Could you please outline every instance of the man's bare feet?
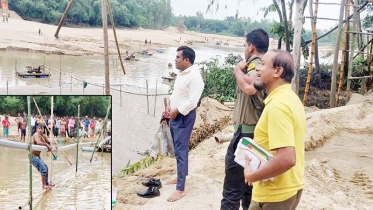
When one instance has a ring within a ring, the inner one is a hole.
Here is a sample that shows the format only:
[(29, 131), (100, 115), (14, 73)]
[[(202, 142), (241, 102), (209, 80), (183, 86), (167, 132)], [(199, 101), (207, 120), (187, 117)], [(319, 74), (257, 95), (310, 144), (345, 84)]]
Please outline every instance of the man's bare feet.
[(177, 178), (176, 178), (174, 179), (173, 179), (167, 182), (166, 185), (178, 184), (177, 183)]
[(174, 202), (178, 200), (184, 196), (185, 196), (185, 191), (181, 191), (177, 190), (166, 200), (169, 202)]
[(44, 185), (43, 188), (44, 189), (49, 190), (47, 189), (51, 189), (51, 186), (48, 185)]

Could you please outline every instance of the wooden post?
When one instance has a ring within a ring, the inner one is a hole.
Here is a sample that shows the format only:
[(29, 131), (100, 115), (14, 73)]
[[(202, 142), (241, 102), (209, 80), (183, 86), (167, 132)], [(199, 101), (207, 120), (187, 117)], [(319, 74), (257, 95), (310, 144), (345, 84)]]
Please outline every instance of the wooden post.
[[(350, 41), (350, 54), (348, 71), (347, 82), (347, 89), (346, 93), (347, 99), (347, 103), (350, 99), (351, 95), (351, 81), (350, 77), (352, 76), (353, 63), (354, 55), (355, 41), (356, 37), (356, 33), (352, 33), (352, 37)], [(358, 1), (354, 1), (353, 13), (353, 17), (352, 30), (350, 31), (356, 31), (357, 27), (357, 11)], [(351, 2), (350, 0), (349, 2)]]
[(111, 1), (107, 0), (107, 3), (110, 17), (111, 23), (113, 30), (113, 32), (117, 48), (119, 60), (120, 60), (121, 65), (124, 75), (126, 75), (126, 74), (122, 58), (118, 42), (116, 34), (115, 25), (113, 16), (111, 8), (110, 2)]
[(108, 45), (108, 41), (107, 22), (107, 14), (106, 1), (104, 0), (102, 0), (102, 22), (103, 28), (104, 46), (104, 52), (105, 70), (105, 89), (106, 95), (110, 95), (110, 91), (109, 70), (109, 58)]
[(62, 63), (61, 52), (60, 55), (60, 78), (59, 82), (60, 86), (60, 96), (61, 94), (62, 90), (61, 92), (62, 86), (61, 88), (62, 84), (62, 79), (61, 81), (62, 77), (62, 68), (61, 70)]
[[(53, 140), (52, 142), (53, 134), (53, 124), (54, 120), (53, 111), (53, 104), (54, 104), (53, 100), (53, 96), (51, 96), (51, 116), (49, 120), (52, 120), (52, 131), (48, 129), (49, 131), (49, 135), (51, 146), (53, 145)], [(52, 182), (53, 171), (52, 167), (53, 163), (52, 165), (53, 156), (51, 151), (50, 153), (50, 174), (49, 178), (51, 181), (49, 182)], [(48, 127), (48, 125), (45, 126)], [(55, 145), (58, 146), (58, 145), (59, 144)]]
[(318, 9), (318, 0), (316, 0), (316, 2), (313, 19), (312, 24), (312, 42), (310, 59), (308, 71), (306, 83), (304, 96), (303, 97), (303, 105), (306, 106), (306, 104), (310, 82), (313, 66), (313, 62), (315, 49), (316, 35), (316, 25)]
[(57, 38), (58, 38), (58, 34), (65, 18), (66, 18), (68, 12), (70, 8), (74, 1), (75, 0), (70, 0), (61, 18), (56, 31), (54, 36)]
[[(335, 102), (334, 107), (338, 106), (339, 96), (340, 96), (340, 92), (344, 84), (344, 68), (347, 62), (347, 56), (346, 52), (348, 32), (348, 26), (349, 22), (347, 20), (344, 25), (344, 35), (342, 43), (342, 53), (340, 71), (340, 80), (335, 98)], [(345, 18), (347, 19), (349, 16), (350, 12), (349, 7), (345, 7)]]
[(148, 115), (149, 113), (149, 100), (148, 87), (148, 80), (146, 80), (146, 84), (147, 94), (147, 103)]
[(155, 118), (156, 105), (157, 93), (157, 79), (156, 81), (156, 86), (155, 97), (154, 110), (154, 114), (153, 114)]
[(334, 55), (333, 66), (331, 81), (331, 85), (330, 102), (330, 108), (332, 108), (336, 106), (335, 102), (336, 98), (336, 82), (337, 78), (336, 78), (338, 67), (338, 61), (340, 41), (342, 32), (343, 16), (344, 12), (345, 0), (341, 0), (340, 12), (338, 28), (337, 41), (335, 45)]
[(60, 72), (60, 76), (59, 80), (60, 88), (60, 94), (61, 96), (62, 89), (61, 85), (62, 87), (62, 80), (61, 82), (62, 77), (61, 79), (62, 75), (61, 70)]
[[(78, 132), (77, 138), (77, 142), (76, 157), (76, 173), (78, 169), (78, 157), (79, 147), (79, 143), (80, 137)], [(78, 114), (79, 126), (80, 124), (80, 104), (78, 104)]]
[(29, 152), (28, 154), (29, 158), (29, 209), (32, 210), (32, 200), (33, 202), (32, 195), (32, 146), (31, 129), (31, 107), (30, 96), (27, 96), (28, 115), (27, 126), (28, 124), (28, 128), (29, 146), (28, 148)]

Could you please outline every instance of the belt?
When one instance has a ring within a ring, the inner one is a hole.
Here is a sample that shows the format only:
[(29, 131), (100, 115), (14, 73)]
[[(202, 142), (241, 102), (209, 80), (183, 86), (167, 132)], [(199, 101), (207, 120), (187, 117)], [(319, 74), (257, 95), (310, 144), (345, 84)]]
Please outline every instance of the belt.
[(240, 126), (241, 128), (241, 133), (254, 133), (255, 127), (255, 125), (251, 125), (237, 124), (232, 125), (234, 126), (235, 133), (236, 132), (237, 132), (239, 128)]

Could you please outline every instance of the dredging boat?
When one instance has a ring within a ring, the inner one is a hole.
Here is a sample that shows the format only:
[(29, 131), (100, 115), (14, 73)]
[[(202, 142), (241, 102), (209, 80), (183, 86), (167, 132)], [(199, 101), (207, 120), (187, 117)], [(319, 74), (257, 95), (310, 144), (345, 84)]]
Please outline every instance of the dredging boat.
[(36, 68), (29, 65), (26, 65), (26, 71), (16, 71), (15, 74), (20, 77), (25, 78), (49, 78), (52, 74), (49, 72), (45, 72), (45, 66), (43, 65), (41, 65), (37, 67)]

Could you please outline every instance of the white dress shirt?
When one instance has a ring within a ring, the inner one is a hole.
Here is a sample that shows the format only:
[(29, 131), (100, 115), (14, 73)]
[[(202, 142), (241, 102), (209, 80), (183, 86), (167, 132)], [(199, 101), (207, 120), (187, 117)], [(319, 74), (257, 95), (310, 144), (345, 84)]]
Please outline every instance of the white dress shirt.
[(31, 117), (31, 126), (35, 126), (36, 118), (35, 117)]
[(180, 113), (185, 116), (192, 110), (195, 109), (204, 89), (204, 83), (201, 75), (197, 65), (193, 65), (188, 68), (180, 72), (177, 77), (174, 84), (174, 89), (172, 94), (170, 98), (170, 106), (171, 110), (177, 108)]

